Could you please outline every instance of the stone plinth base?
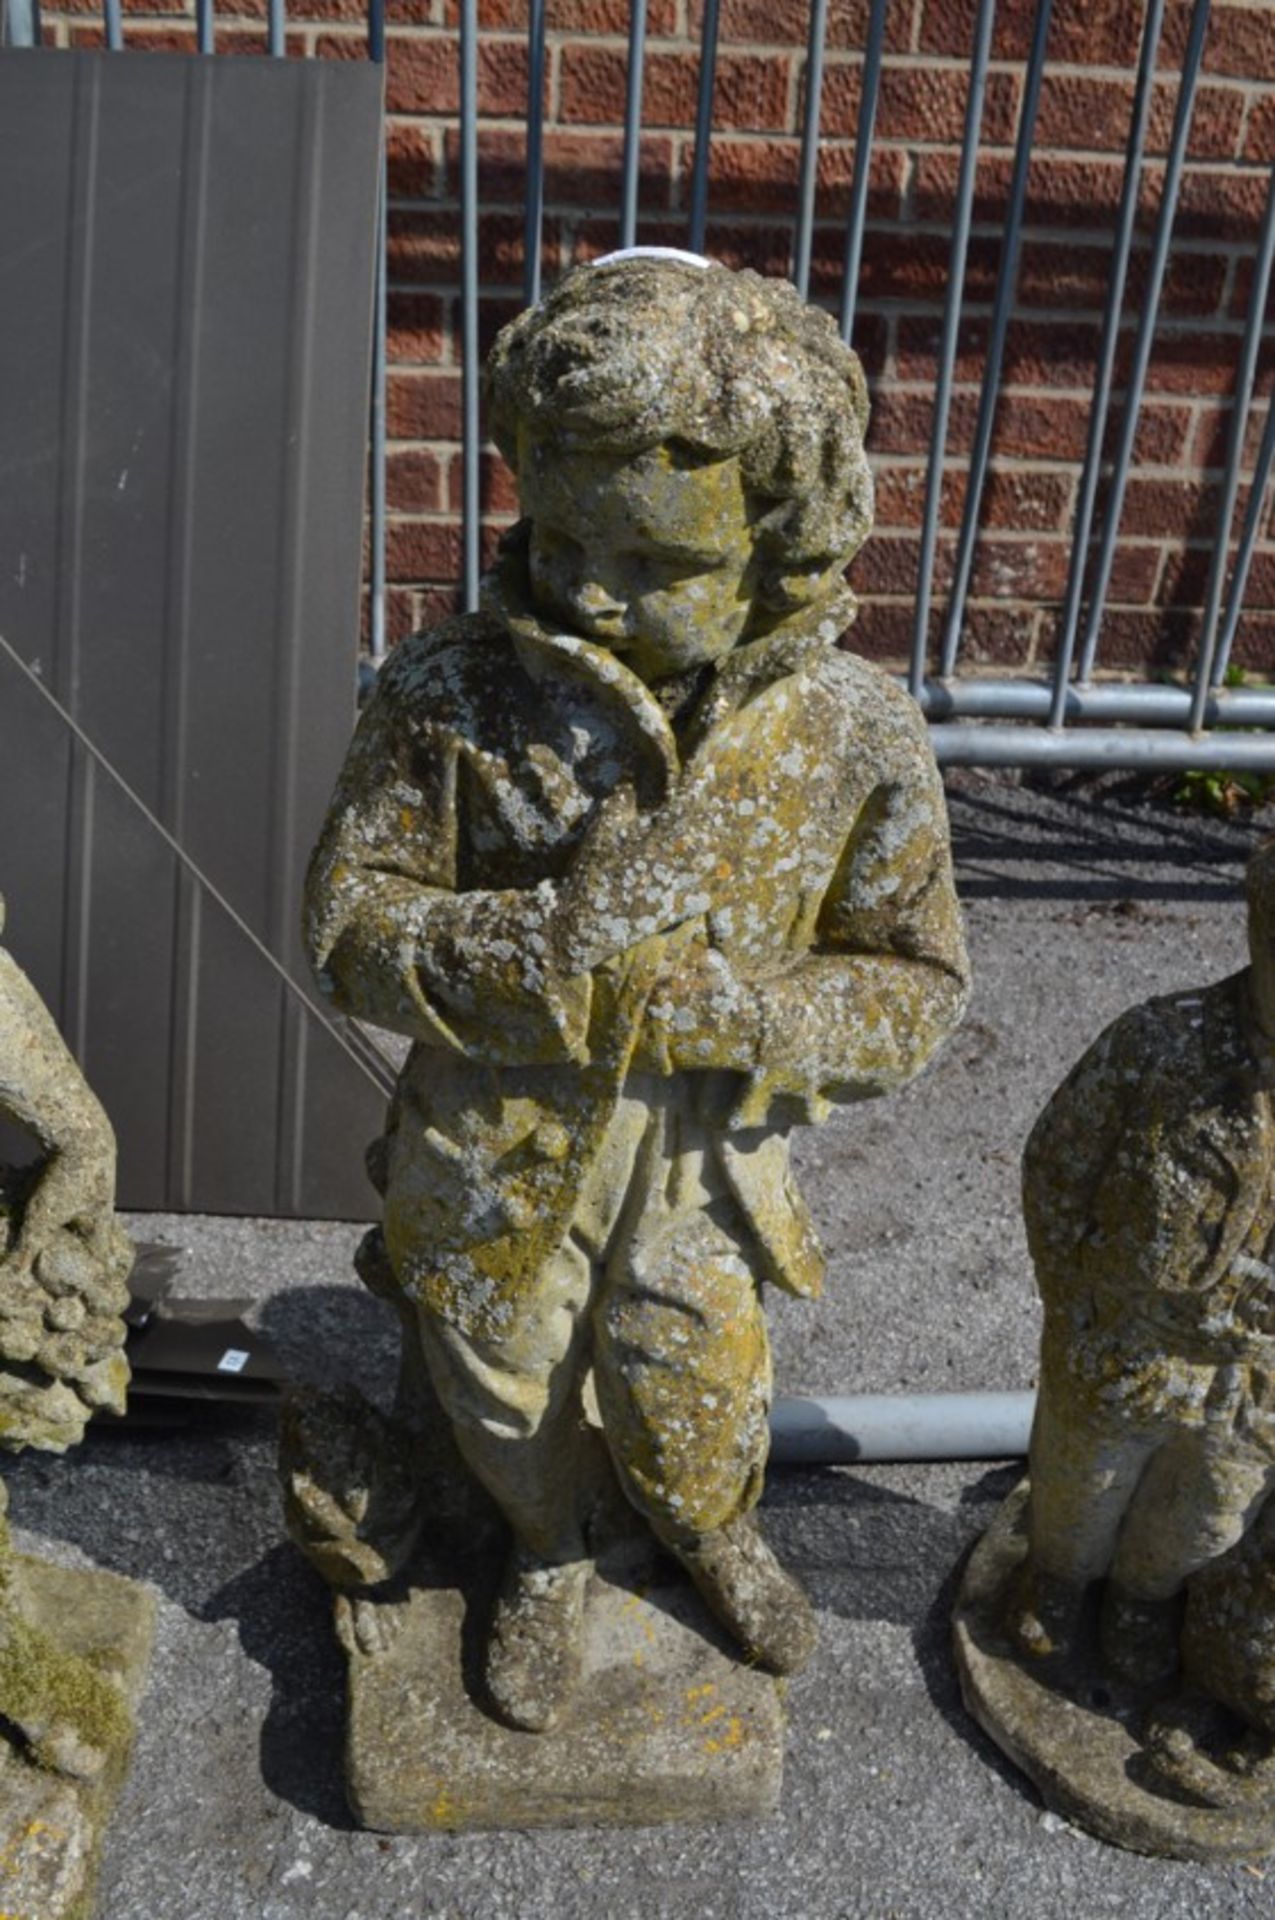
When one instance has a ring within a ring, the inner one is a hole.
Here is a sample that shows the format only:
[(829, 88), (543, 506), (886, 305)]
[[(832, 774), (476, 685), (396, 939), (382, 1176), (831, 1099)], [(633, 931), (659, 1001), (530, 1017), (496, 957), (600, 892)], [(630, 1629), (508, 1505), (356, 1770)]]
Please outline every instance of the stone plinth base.
[(1019, 1657), (1000, 1630), (1002, 1597), (1007, 1581), (1025, 1555), (1026, 1482), (1010, 1496), (972, 1555), (961, 1586), (954, 1622), (955, 1653), (966, 1707), (999, 1747), (1029, 1776), (1051, 1808), (1108, 1842), (1145, 1853), (1188, 1860), (1251, 1859), (1275, 1850), (1275, 1819), (1270, 1808), (1218, 1808), (1192, 1804), (1158, 1780), (1140, 1736), (1149, 1700), (1109, 1680), (1093, 1667), (1077, 1661), (1060, 1670)]
[(498, 1724), (480, 1704), (475, 1674), (486, 1616), (486, 1596), (463, 1593), (457, 1586), (421, 1586), (388, 1615), (385, 1651), (350, 1654), (346, 1765), (349, 1800), (359, 1822), (378, 1831), (404, 1832), (689, 1822), (755, 1816), (774, 1810), (782, 1782), (784, 1723), (778, 1684), (704, 1638), (705, 1614), (693, 1590), (673, 1585), (637, 1593), (595, 1575), (590, 1591), (584, 1679), (562, 1724), (541, 1735), (515, 1731)]
[[(125, 1775), (132, 1740), (125, 1740), (110, 1751), (104, 1771), (92, 1781), (74, 1779), (37, 1767), (0, 1740), (0, 1913), (8, 1920), (86, 1920), (91, 1910), (98, 1855), (106, 1822)], [(143, 1687), (154, 1627), (154, 1596), (133, 1582), (106, 1572), (69, 1570), (19, 1555), (16, 1564), (26, 1600), (25, 1614), (66, 1653), (90, 1658), (118, 1676), (131, 1715)]]

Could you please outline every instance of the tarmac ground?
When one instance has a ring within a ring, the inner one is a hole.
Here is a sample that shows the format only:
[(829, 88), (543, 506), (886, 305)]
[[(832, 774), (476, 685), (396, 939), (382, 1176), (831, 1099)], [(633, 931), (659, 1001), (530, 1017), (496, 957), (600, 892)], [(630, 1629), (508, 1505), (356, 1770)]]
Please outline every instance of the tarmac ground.
[[(151, 1581), (160, 1596), (159, 1635), (134, 1763), (105, 1848), (100, 1920), (679, 1920), (1098, 1920), (1232, 1920), (1275, 1912), (1275, 1867), (1197, 1867), (1140, 1858), (1106, 1847), (1055, 1818), (962, 1711), (949, 1653), (949, 1614), (961, 1559), (1023, 1470), (1018, 1462), (773, 1470), (762, 1509), (766, 1532), (815, 1600), (823, 1636), (815, 1662), (789, 1686), (789, 1751), (781, 1811), (752, 1825), (388, 1839), (354, 1829), (340, 1786), (343, 1672), (323, 1588), (282, 1536), (271, 1417), (258, 1411), (171, 1432), (93, 1432), (73, 1457), (20, 1456), (6, 1475), (26, 1547)], [(820, 1394), (1027, 1387), (1034, 1378), (1038, 1315), (1017, 1205), (1018, 1155), (1029, 1124), (1064, 1070), (1113, 1015), (1151, 993), (1210, 981), (1244, 962), (1239, 882), (1245, 855), (1271, 814), (1225, 823), (1182, 813), (1118, 778), (1033, 784), (961, 773), (950, 782), (954, 837), (978, 985), (967, 1021), (931, 1071), (894, 1100), (847, 1110), (800, 1140), (797, 1168), (831, 1256), (828, 1292), (817, 1306), (771, 1297), (778, 1391)], [(332, 1384), (351, 1379), (383, 1401), (394, 1373), (394, 1323), (350, 1271), (359, 1225), (135, 1215), (135, 1233), (186, 1249), (180, 1292), (249, 1296), (293, 1378)]]

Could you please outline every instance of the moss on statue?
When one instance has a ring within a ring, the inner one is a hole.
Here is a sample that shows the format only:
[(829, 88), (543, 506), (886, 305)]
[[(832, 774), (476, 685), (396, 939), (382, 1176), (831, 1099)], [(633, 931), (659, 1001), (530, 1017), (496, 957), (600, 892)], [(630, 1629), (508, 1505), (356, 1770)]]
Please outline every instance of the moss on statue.
[[(587, 1634), (595, 1513), (606, 1489), (673, 1552), (746, 1658), (772, 1672), (795, 1671), (816, 1643), (811, 1609), (751, 1518), (764, 1478), (771, 1376), (761, 1283), (813, 1298), (822, 1286), (823, 1256), (788, 1164), (790, 1130), (912, 1080), (961, 1017), (969, 986), (940, 779), (918, 708), (889, 677), (836, 645), (856, 610), (843, 573), (872, 525), (865, 376), (831, 320), (782, 281), (640, 252), (577, 270), (500, 334), (487, 367), (490, 429), (517, 474), (522, 512), (484, 583), (482, 609), (401, 644), (383, 669), (350, 751), (307, 881), (307, 943), (323, 988), (342, 1009), (413, 1040), (376, 1158), (385, 1251), (426, 1395), (514, 1536), (485, 1643), (487, 1703), (512, 1727), (547, 1731), (572, 1709)], [(367, 1549), (342, 1488), (325, 1501), (289, 1458), (290, 1506), (311, 1557), (318, 1509), (330, 1515), (342, 1571)]]

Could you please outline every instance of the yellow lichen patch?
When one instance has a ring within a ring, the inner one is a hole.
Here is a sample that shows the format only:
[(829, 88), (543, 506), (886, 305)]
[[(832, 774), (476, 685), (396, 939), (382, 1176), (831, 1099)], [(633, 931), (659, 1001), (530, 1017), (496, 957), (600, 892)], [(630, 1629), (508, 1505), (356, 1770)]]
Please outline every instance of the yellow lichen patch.
[[(0, 1872), (12, 1876), (23, 1870), (23, 1855), (32, 1849), (44, 1852), (56, 1850), (63, 1846), (68, 1836), (65, 1829), (34, 1817), (11, 1839), (0, 1854)], [(0, 1914), (0, 1920), (7, 1920), (6, 1915)], [(23, 1916), (17, 1916), (15, 1920), (23, 1920)]]
[(426, 1817), (427, 1826), (434, 1829), (456, 1828), (464, 1821), (464, 1810), (462, 1802), (455, 1798), (441, 1778), (436, 1784), (436, 1790)]
[(704, 1748), (707, 1753), (714, 1755), (734, 1751), (742, 1745), (745, 1737), (744, 1723), (738, 1715), (732, 1715), (723, 1731), (719, 1734), (705, 1739)]

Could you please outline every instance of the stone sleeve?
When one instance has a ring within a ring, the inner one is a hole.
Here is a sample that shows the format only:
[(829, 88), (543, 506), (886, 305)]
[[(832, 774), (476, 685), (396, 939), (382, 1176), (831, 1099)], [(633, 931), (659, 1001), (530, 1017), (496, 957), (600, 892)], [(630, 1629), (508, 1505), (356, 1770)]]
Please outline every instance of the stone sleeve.
[(957, 1023), (968, 997), (969, 969), (953, 881), (944, 802), (938, 774), (927, 748), (905, 778), (887, 778), (874, 790), (857, 817), (820, 910), (813, 950), (767, 980), (740, 982), (720, 955), (706, 955), (693, 982), (675, 974), (650, 1009), (652, 1021), (665, 1020), (670, 1067), (735, 1068), (751, 1076), (733, 1124), (762, 1124), (771, 1098), (796, 1095), (819, 1119), (830, 1101), (860, 1100), (891, 1091), (915, 1076)]
[(34, 1137), (46, 1154), (46, 1163), (29, 1210), (58, 1224), (75, 1217), (93, 1218), (111, 1207), (115, 1172), (115, 1139), (107, 1116), (86, 1082), (37, 992), (5, 951), (0, 948), (0, 1114)]
[(557, 896), (551, 882), (530, 890), (454, 890), (457, 861), (456, 743), (443, 728), (414, 712), (391, 662), (362, 716), (307, 875), (304, 910), (304, 942), (323, 993), (345, 1012), (426, 1043), (499, 1064), (540, 1064), (584, 1057), (591, 998), (591, 980), (563, 978), (551, 963), (549, 942)]
[(114, 1141), (111, 1125), (34, 988), (4, 950), (0, 948), (0, 1112), (33, 1136), (49, 1153), (97, 1156), (113, 1163)]

